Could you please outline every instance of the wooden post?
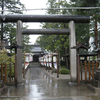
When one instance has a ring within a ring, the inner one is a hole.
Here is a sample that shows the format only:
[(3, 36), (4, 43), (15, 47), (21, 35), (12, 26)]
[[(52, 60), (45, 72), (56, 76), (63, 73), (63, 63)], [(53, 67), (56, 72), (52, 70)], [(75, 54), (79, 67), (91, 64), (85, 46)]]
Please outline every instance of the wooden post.
[(79, 61), (79, 54), (77, 54), (77, 77), (78, 85), (80, 85), (80, 74)]
[(98, 61), (96, 61), (96, 71), (98, 67)]
[(85, 68), (85, 82), (87, 79), (87, 70), (86, 65), (86, 61), (84, 62)]
[(81, 81), (82, 79), (82, 60), (81, 62)]
[[(10, 63), (10, 67), (9, 65), (10, 69), (10, 83), (11, 81), (11, 60)], [(10, 59), (11, 59), (11, 58), (10, 57)]]
[(25, 78), (25, 50), (24, 52), (24, 62), (23, 73), (23, 78)]
[(5, 84), (7, 81), (7, 64), (5, 62)]
[(43, 65), (42, 65), (44, 69), (44, 57), (42, 63), (43, 61)]
[(91, 79), (91, 77), (90, 72), (91, 74), (90, 67), (90, 62), (89, 60), (88, 64), (89, 76), (89, 82)]
[(53, 56), (52, 54), (51, 66), (51, 72), (53, 75)]
[(1, 80), (3, 80), (3, 63), (1, 63)]
[(46, 64), (46, 71), (47, 69), (47, 62), (45, 60)]
[(57, 57), (56, 55), (57, 60), (56, 58), (57, 68), (57, 78), (59, 78), (59, 53)]
[(94, 61), (92, 61), (92, 68), (93, 78), (94, 80)]
[(17, 48), (15, 48), (15, 72), (14, 70), (15, 74), (15, 87), (17, 87)]
[(49, 58), (49, 54), (47, 58), (48, 60), (48, 73), (50, 69)]

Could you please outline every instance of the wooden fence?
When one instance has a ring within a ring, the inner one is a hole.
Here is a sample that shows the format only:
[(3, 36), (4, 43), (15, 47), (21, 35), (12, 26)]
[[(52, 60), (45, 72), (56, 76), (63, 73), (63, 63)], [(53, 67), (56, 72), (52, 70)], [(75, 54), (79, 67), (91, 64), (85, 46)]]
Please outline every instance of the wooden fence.
[(1, 80), (3, 80), (5, 84), (6, 83), (15, 83), (15, 64), (11, 64), (10, 62), (10, 64), (6, 64), (5, 62), (5, 64), (1, 63), (1, 70), (0, 68), (1, 76)]
[(84, 63), (80, 62), (80, 81), (91, 81), (91, 79), (94, 79), (94, 74), (98, 67), (98, 62), (97, 61), (93, 62), (95, 61), (89, 62), (91, 61), (86, 62), (86, 60)]
[[(3, 79), (4, 83), (15, 83), (15, 64), (13, 64), (9, 63), (11, 64), (1, 63), (0, 72), (0, 77), (2, 81)], [(23, 78), (25, 78), (25, 71), (26, 73), (28, 66), (25, 70), (25, 65), (24, 63), (23, 70)]]

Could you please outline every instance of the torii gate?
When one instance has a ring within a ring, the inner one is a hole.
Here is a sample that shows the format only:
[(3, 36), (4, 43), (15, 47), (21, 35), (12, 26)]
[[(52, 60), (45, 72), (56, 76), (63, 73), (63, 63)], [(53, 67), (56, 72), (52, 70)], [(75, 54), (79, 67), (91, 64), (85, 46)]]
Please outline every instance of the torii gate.
[[(75, 16), (59, 15), (5, 15), (7, 16), (3, 15), (0, 15), (0, 21), (3, 22), (7, 23), (8, 22), (17, 22), (17, 23), (16, 40), (18, 45), (22, 46), (22, 35), (26, 34), (30, 35), (28, 34), (49, 34), (49, 35), (51, 34), (62, 35), (64, 34), (69, 35), (70, 57), (70, 68), (71, 72), (70, 77), (71, 75), (71, 80), (72, 82), (76, 82), (77, 80), (76, 62), (76, 51), (75, 49), (71, 49), (71, 47), (76, 46), (75, 28), (75, 23), (89, 23), (90, 19), (90, 17), (88, 16)], [(22, 29), (22, 22), (56, 22), (69, 23), (69, 29)], [(22, 51), (23, 50), (19, 49), (17, 51), (17, 83), (22, 83)]]

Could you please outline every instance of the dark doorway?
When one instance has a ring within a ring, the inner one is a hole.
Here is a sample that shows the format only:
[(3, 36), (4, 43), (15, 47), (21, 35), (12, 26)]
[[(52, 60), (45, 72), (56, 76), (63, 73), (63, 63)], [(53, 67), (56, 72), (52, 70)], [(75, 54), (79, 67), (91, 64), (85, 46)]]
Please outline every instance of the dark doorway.
[(39, 59), (39, 55), (33, 55), (33, 60), (34, 62), (38, 62), (39, 61), (38, 57)]

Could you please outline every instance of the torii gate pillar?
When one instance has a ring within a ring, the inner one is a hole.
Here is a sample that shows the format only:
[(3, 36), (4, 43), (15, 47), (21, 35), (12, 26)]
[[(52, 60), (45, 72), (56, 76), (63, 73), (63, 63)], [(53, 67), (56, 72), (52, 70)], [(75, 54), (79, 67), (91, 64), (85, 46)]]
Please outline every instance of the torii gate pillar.
[[(22, 49), (17, 49), (17, 83), (20, 84), (22, 83)], [(22, 46), (22, 21), (18, 20), (17, 23), (16, 37), (17, 45)]]
[(76, 42), (75, 29), (75, 25), (74, 21), (70, 21), (69, 24), (70, 33), (69, 38), (69, 45), (70, 51), (69, 49), (70, 53), (70, 69), (71, 73), (70, 71), (71, 82), (76, 82), (77, 80), (77, 76), (76, 63), (76, 49), (71, 49), (71, 47), (76, 46)]

